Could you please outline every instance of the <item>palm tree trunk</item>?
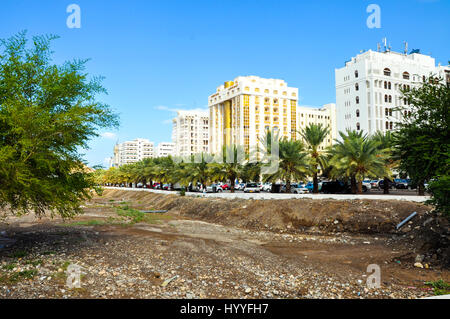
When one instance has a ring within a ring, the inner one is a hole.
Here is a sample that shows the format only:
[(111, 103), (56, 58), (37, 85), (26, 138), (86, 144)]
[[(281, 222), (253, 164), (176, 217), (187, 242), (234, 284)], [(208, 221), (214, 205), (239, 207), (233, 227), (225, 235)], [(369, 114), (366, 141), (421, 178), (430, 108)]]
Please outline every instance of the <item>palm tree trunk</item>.
[(317, 172), (315, 172), (313, 178), (313, 192), (314, 194), (318, 194), (319, 193), (318, 186), (318, 176)]
[(230, 192), (233, 193), (235, 192), (235, 181), (233, 178), (230, 183)]
[(287, 180), (286, 183), (286, 193), (290, 193), (291, 187), (291, 185), (290, 180)]
[(352, 194), (356, 194), (357, 191), (356, 178), (353, 174), (353, 176), (351, 176), (351, 192)]
[(383, 192), (385, 194), (389, 194), (389, 179), (386, 177), (384, 177)]
[(357, 182), (357, 192), (358, 194), (362, 194), (362, 181), (360, 180), (358, 181)]
[(272, 182), (271, 187), (271, 193), (275, 193), (275, 182)]
[(425, 191), (424, 182), (422, 181), (421, 180), (418, 184), (418, 194), (419, 196), (423, 196), (425, 195)]

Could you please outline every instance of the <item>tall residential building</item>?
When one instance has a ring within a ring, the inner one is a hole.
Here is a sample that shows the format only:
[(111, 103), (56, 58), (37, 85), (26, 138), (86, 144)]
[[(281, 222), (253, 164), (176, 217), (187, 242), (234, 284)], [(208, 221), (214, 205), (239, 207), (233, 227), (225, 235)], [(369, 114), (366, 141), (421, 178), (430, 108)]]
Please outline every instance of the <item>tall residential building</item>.
[(222, 150), (223, 145), (243, 145), (246, 152), (260, 147), (259, 138), (263, 136), (266, 129), (278, 130), (281, 136), (296, 140), (297, 118), (297, 109), (298, 89), (287, 86), (285, 81), (277, 79), (266, 79), (255, 76), (240, 76), (231, 81), (226, 82), (217, 88), (216, 92), (209, 97), (208, 102), (210, 113), (210, 135), (211, 147), (210, 152), (217, 154)]
[(175, 147), (175, 143), (167, 142), (162, 142), (157, 145), (155, 153), (156, 155), (156, 157), (166, 157), (170, 155), (174, 155)]
[(146, 139), (138, 138), (132, 141), (128, 141), (115, 145), (114, 149), (113, 166), (118, 167), (125, 164), (135, 163), (145, 158), (154, 157), (154, 143)]
[(177, 117), (173, 119), (172, 141), (175, 145), (174, 155), (179, 156), (188, 156), (199, 153), (209, 153), (209, 114), (205, 111), (200, 111), (194, 110), (192, 111), (178, 111)]
[(420, 54), (418, 50), (414, 50), (408, 55), (387, 50), (383, 52), (375, 52), (370, 50), (353, 57), (350, 61), (346, 62), (344, 67), (335, 70), (337, 115), (337, 131), (345, 131), (346, 129), (359, 130), (372, 134), (377, 131), (383, 131), (394, 130), (398, 122), (402, 120), (403, 114), (394, 108), (401, 106), (408, 106), (400, 91), (401, 88), (411, 88), (419, 84), (431, 75), (440, 76), (450, 84), (450, 68), (446, 66), (435, 66), (435, 59), (430, 56)]
[(322, 124), (323, 127), (329, 127), (329, 132), (324, 141), (320, 147), (322, 149), (332, 145), (337, 137), (336, 114), (336, 105), (333, 103), (329, 103), (320, 108), (304, 107), (301, 106), (297, 107), (297, 131), (302, 132), (310, 124)]

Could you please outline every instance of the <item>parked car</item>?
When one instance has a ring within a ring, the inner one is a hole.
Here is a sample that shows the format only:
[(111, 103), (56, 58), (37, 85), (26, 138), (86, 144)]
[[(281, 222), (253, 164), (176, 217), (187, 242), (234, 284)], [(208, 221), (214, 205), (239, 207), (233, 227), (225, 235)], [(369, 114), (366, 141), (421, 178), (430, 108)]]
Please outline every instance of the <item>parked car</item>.
[(298, 194), (304, 194), (309, 193), (309, 189), (303, 186), (303, 184), (295, 184), (295, 186), (291, 186), (291, 193)]
[(379, 180), (372, 180), (370, 181), (371, 187), (372, 188), (378, 188), (378, 186)]
[(243, 191), (245, 187), (246, 184), (244, 183), (239, 183), (235, 185), (235, 189), (238, 190)]
[(264, 183), (263, 185), (262, 183), (261, 191), (268, 192), (270, 192), (272, 188), (272, 183)]
[(408, 181), (405, 179), (394, 179), (395, 185), (396, 188), (399, 189), (408, 189)]
[(328, 182), (324, 182), (322, 183), (321, 192), (327, 194), (334, 194), (339, 193), (341, 194), (350, 193), (351, 190), (348, 184), (346, 184), (340, 181), (330, 181)]
[[(384, 179), (383, 179), (379, 181), (378, 186), (379, 189), (384, 189)], [(395, 188), (395, 182), (394, 182), (390, 180), (389, 181), (389, 187), (390, 189)]]
[(209, 193), (219, 193), (223, 192), (223, 190), (219, 185), (215, 184), (212, 184), (205, 187), (204, 192)]
[(245, 185), (244, 192), (247, 193), (252, 193), (256, 192), (259, 193), (260, 191), (260, 189), (257, 183), (248, 183)]
[(363, 192), (365, 192), (369, 191), (372, 187), (370, 181), (366, 180), (367, 181), (363, 181), (362, 184), (362, 188)]
[(217, 185), (223, 189), (221, 190), (230, 190), (231, 188), (229, 184), (227, 183), (221, 183), (217, 184)]
[[(303, 186), (309, 190), (309, 192), (313, 192), (313, 186), (314, 186), (313, 182), (309, 182), (307, 183)], [(323, 182), (318, 182), (318, 189), (320, 193), (321, 189)]]

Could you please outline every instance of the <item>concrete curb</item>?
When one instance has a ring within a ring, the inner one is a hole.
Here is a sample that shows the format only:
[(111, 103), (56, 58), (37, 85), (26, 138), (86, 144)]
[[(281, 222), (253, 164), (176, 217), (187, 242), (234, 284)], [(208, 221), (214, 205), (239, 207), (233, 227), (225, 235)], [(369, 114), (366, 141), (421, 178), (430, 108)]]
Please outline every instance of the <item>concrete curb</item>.
[[(394, 200), (416, 202), (424, 202), (431, 198), (428, 196), (413, 196), (391, 195), (364, 195), (332, 194), (290, 194), (268, 193), (210, 193), (186, 192), (184, 195), (194, 197), (219, 198), (230, 199), (243, 199), (266, 200), (302, 199), (304, 198), (309, 199), (315, 199), (352, 200)], [(109, 187), (103, 187), (106, 189), (124, 190), (133, 191), (141, 191), (167, 195), (178, 195), (178, 192), (172, 191), (158, 190), (142, 188)]]

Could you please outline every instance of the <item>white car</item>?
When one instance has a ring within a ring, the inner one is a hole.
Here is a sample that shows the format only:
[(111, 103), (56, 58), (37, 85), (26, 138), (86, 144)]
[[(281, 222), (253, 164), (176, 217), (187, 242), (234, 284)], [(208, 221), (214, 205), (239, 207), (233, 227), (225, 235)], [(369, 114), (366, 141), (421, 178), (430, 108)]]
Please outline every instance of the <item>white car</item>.
[(272, 187), (272, 183), (264, 183), (261, 188), (261, 191), (268, 192), (270, 192)]
[(371, 190), (372, 186), (371, 182), (369, 181), (363, 181), (362, 183), (363, 189), (364, 191), (364, 187), (366, 188), (365, 192)]
[(258, 193), (260, 192), (260, 188), (258, 184), (256, 183), (248, 183), (245, 185), (244, 192), (245, 193)]
[(214, 193), (219, 192), (219, 193), (223, 192), (222, 188), (218, 185), (216, 184), (212, 184), (208, 186), (206, 186), (205, 191), (205, 193)]
[(298, 194), (305, 194), (309, 193), (309, 189), (305, 187), (302, 185), (298, 185), (295, 187), (291, 187), (291, 193)]

